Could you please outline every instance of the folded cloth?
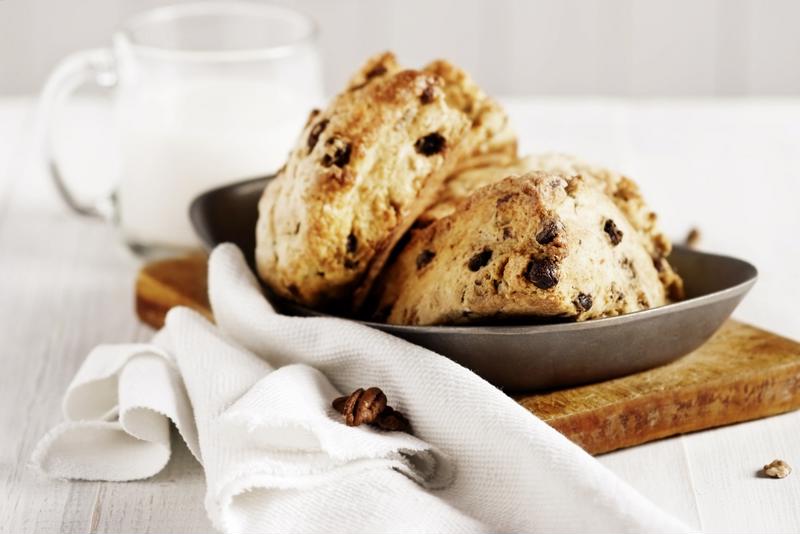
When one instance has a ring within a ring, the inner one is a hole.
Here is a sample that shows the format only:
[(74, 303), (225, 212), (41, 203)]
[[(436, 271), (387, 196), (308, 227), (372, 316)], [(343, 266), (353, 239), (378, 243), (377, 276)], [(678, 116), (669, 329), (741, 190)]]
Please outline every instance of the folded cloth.
[[(332, 318), (301, 318), (278, 315), (264, 298), (239, 249), (223, 244), (212, 253), (209, 265), (209, 290), (216, 326), (190, 310), (178, 308), (169, 312), (165, 328), (147, 345), (102, 346), (91, 353), (70, 386), (63, 403), (66, 420), (43, 438), (33, 453), (33, 464), (48, 476), (79, 479), (128, 480), (152, 476), (168, 462), (170, 419), (206, 472), (206, 510), (215, 526), (225, 532), (279, 531), (284, 532), (534, 532), (612, 531), (685, 532), (689, 528), (651, 503), (590, 456), (477, 375), (442, 356), (356, 322)], [(414, 435), (346, 425), (329, 403), (341, 393), (376, 385), (385, 391), (392, 406), (410, 418)]]

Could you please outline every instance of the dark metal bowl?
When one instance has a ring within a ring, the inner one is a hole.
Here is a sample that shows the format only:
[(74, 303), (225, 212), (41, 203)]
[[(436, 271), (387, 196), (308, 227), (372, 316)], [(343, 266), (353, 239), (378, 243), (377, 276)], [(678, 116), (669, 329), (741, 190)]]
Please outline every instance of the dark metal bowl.
[[(758, 278), (754, 266), (742, 260), (676, 247), (668, 259), (685, 280), (687, 300), (659, 307), (615, 317), (567, 323), (497, 326), (403, 326), (360, 321), (365, 324), (433, 350), (465, 366), (496, 385), (512, 391), (546, 389), (599, 381), (637, 372), (668, 363), (698, 348), (722, 325)], [(197, 197), (191, 205), (190, 216), (197, 234), (209, 249), (222, 242), (232, 242), (241, 248), (252, 268), (254, 264), (255, 232), (258, 200), (269, 178), (258, 178), (214, 189)], [(305, 316), (322, 316), (327, 315), (281, 300), (265, 289), (266, 296), (283, 313)]]

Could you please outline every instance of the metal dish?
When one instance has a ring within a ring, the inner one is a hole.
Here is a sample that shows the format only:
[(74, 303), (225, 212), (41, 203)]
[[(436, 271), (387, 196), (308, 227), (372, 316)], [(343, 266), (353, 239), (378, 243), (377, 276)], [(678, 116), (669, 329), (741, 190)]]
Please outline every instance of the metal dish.
[[(511, 391), (547, 389), (599, 381), (637, 372), (668, 363), (694, 350), (710, 338), (729, 316), (757, 279), (757, 272), (754, 266), (742, 260), (676, 247), (669, 259), (685, 280), (687, 300), (656, 308), (615, 317), (572, 323), (501, 326), (401, 326), (367, 322), (363, 323), (441, 353), (498, 386)], [(191, 220), (198, 235), (209, 249), (222, 242), (231, 242), (239, 245), (253, 266), (258, 199), (269, 178), (260, 178), (241, 182), (208, 191), (195, 199), (190, 208)], [(265, 289), (266, 296), (283, 313), (306, 316), (320, 316), (325, 314), (283, 301)]]

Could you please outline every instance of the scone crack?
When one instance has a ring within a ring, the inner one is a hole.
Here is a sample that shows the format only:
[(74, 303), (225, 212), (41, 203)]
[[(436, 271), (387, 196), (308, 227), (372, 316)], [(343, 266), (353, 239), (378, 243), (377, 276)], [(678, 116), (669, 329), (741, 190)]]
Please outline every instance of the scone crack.
[[(504, 111), (486, 96), (463, 71), (441, 60), (418, 70), (401, 68), (392, 53), (383, 53), (369, 60), (324, 110), (312, 113), (284, 167), (266, 188), (260, 202), (256, 257), (260, 276), (275, 293), (310, 307), (353, 313), (360, 308), (394, 247), (435, 197), (445, 179), (462, 166), (494, 152), (516, 155), (516, 138), (503, 125), (508, 123)], [(350, 233), (358, 237), (358, 250), (350, 250)]]

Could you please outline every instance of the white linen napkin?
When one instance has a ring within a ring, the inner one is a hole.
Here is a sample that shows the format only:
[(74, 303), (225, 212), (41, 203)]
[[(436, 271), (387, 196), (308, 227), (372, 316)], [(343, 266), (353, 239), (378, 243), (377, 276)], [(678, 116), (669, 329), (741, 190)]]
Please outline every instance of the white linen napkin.
[[(170, 419), (206, 472), (206, 509), (214, 525), (224, 532), (328, 532), (575, 532), (684, 532), (690, 529), (652, 504), (590, 456), (474, 373), (435, 353), (360, 324), (341, 319), (288, 317), (274, 313), (237, 248), (223, 244), (211, 254), (209, 269), (209, 290), (216, 326), (188, 309), (174, 309), (152, 343), (98, 347), (90, 354), (70, 386), (63, 402), (66, 421), (42, 438), (33, 455), (33, 464), (48, 476), (75, 479), (129, 480), (149, 477), (161, 470), (170, 457), (169, 423)], [(369, 385), (382, 388), (392, 406), (409, 417), (415, 435), (347, 426), (329, 404), (338, 395)]]

